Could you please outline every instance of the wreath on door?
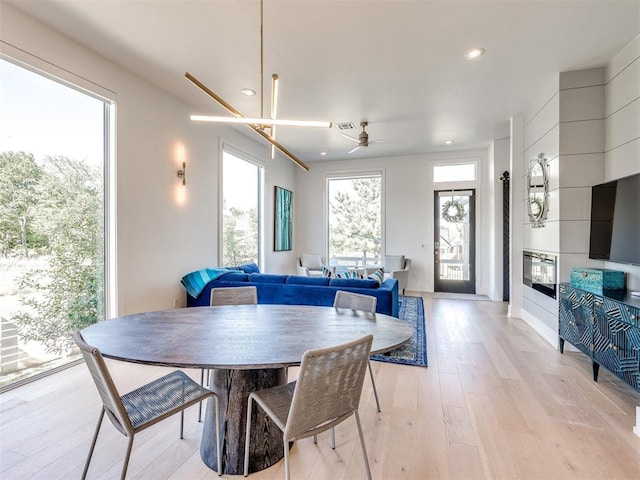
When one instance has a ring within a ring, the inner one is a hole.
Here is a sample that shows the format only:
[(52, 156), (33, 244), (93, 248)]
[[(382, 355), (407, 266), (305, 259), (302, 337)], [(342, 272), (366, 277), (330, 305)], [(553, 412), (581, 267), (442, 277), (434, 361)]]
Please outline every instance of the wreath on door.
[(441, 215), (443, 219), (450, 223), (456, 223), (460, 222), (465, 218), (466, 212), (463, 204), (459, 200), (451, 199), (443, 204), (442, 209)]

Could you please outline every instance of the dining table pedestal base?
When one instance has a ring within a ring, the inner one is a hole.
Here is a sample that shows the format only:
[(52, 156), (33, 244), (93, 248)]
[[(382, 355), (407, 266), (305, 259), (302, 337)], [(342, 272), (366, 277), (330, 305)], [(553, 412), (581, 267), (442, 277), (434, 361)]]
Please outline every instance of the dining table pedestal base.
[[(248, 395), (252, 392), (287, 383), (286, 371), (283, 367), (279, 369), (263, 369), (241, 370), (217, 369), (211, 370), (210, 389), (218, 395), (220, 404), (220, 424), (222, 447), (222, 474), (242, 475), (244, 471), (244, 452)], [(253, 408), (249, 471), (250, 473), (262, 470), (279, 461), (284, 456), (282, 432), (260, 408)], [(217, 471), (218, 465), (215, 432), (215, 411), (213, 399), (208, 399), (207, 404), (200, 451), (203, 462), (210, 468)]]

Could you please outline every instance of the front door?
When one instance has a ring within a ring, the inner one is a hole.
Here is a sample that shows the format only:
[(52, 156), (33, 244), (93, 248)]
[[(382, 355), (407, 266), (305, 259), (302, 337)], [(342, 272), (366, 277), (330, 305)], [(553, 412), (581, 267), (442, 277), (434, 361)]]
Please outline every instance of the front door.
[(475, 295), (475, 189), (459, 190), (435, 191), (434, 208), (434, 292), (470, 293)]

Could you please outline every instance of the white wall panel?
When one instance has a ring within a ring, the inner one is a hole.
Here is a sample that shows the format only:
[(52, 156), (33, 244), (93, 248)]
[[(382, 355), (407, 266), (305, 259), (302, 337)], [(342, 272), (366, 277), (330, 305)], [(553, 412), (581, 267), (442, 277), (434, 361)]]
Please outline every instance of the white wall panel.
[(591, 203), (591, 187), (575, 187), (571, 188), (564, 188), (560, 190), (559, 199), (560, 210), (559, 215), (561, 220), (566, 221), (577, 220), (590, 221)]
[(640, 57), (640, 35), (638, 35), (619, 52), (615, 56), (606, 67), (606, 81), (610, 82), (613, 78), (619, 74)]
[(555, 73), (551, 77), (549, 82), (539, 94), (533, 99), (524, 115), (523, 121), (525, 130), (527, 129), (532, 121), (549, 102), (554, 96), (557, 96), (559, 89), (559, 73)]
[(605, 87), (602, 85), (597, 86), (587, 87), (560, 91), (560, 107), (559, 112), (560, 118), (560, 122), (567, 122), (585, 120), (601, 119), (604, 118), (605, 108), (605, 98), (604, 91)]
[(540, 153), (544, 153), (546, 160), (554, 160), (559, 154), (559, 143), (560, 127), (557, 121), (547, 132), (547, 133), (523, 151), (525, 162), (525, 176), (528, 169), (530, 159), (536, 159)]
[(526, 286), (523, 289), (523, 308), (549, 329), (554, 332), (558, 332), (558, 306), (556, 300)]
[(606, 87), (606, 116), (608, 117), (625, 106), (640, 97), (640, 58), (637, 58), (635, 61), (622, 71), (609, 82)]
[(627, 143), (605, 153), (605, 176), (604, 181), (612, 180), (640, 172), (640, 138)]
[(560, 155), (591, 153), (604, 152), (604, 137), (605, 133), (604, 120), (585, 120), (587, 121), (569, 122), (560, 124)]
[(589, 246), (589, 238), (590, 220), (577, 220), (575, 221), (566, 221), (560, 222), (560, 254), (571, 253), (587, 253)]
[(599, 85), (605, 85), (606, 72), (604, 67), (597, 67), (595, 68), (587, 69), (563, 72), (560, 73), (559, 78), (559, 86), (560, 90), (573, 89), (577, 89)]
[(564, 155), (559, 157), (559, 179), (562, 187), (594, 186), (593, 185), (604, 182), (604, 169), (605, 171), (604, 161), (605, 155), (602, 153), (588, 154)]
[(534, 144), (538, 142), (552, 130), (557, 124), (559, 120), (559, 97), (557, 92), (542, 108), (538, 113), (526, 126), (524, 132), (524, 144), (525, 150), (531, 148)]
[(606, 126), (606, 142), (605, 147), (607, 151), (636, 139), (640, 138), (640, 97), (616, 112), (607, 119)]
[(560, 247), (559, 238), (559, 222), (555, 221), (545, 222), (544, 227), (538, 228), (532, 228), (530, 224), (525, 224), (523, 230), (523, 250), (550, 251), (559, 251)]

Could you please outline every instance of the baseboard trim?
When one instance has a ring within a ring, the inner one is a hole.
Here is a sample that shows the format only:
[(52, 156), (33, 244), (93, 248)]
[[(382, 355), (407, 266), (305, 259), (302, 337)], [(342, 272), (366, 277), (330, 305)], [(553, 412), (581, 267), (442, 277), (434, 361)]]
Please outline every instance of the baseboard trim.
[[(553, 330), (539, 320), (534, 316), (525, 310), (521, 310), (522, 320), (528, 325), (537, 333), (544, 339), (549, 343), (555, 347), (553, 348), (559, 349), (558, 340), (558, 332)], [(565, 345), (571, 347), (566, 342)]]

